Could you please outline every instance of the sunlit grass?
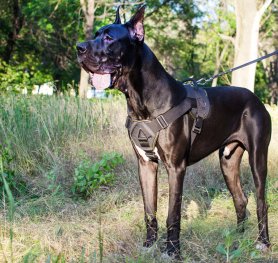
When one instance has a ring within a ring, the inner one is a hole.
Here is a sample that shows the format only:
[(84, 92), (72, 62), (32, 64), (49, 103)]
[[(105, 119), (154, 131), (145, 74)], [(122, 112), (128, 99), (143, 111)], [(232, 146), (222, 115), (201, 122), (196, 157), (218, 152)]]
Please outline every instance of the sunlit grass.
[[(16, 176), (24, 179), (27, 189), (20, 189), (14, 200), (15, 210), (13, 217), (13, 231), (12, 256), (10, 252), (10, 224), (8, 220), (9, 207), (6, 198), (2, 198), (0, 218), (0, 262), (48, 262), (100, 262), (103, 255), (103, 262), (171, 262), (163, 253), (166, 229), (165, 223), (167, 215), (168, 201), (168, 186), (166, 172), (162, 167), (159, 172), (159, 203), (157, 216), (159, 221), (159, 240), (153, 248), (146, 250), (142, 248), (145, 232), (142, 199), (137, 174), (137, 164), (124, 125), (126, 114), (125, 102), (123, 98), (100, 101), (92, 101), (63, 97), (32, 97), (28, 98), (6, 97), (0, 99), (0, 144), (10, 150), (12, 160), (6, 168), (13, 170)], [(240, 256), (231, 262), (278, 262), (278, 182), (277, 178), (278, 164), (278, 108), (268, 107), (273, 119), (273, 132), (269, 155), (269, 179), (268, 188), (270, 237), (273, 245), (272, 252), (262, 254), (255, 250), (254, 242), (258, 234), (252, 176), (248, 167), (247, 154), (243, 158), (242, 182), (249, 199), (248, 209), (251, 213), (246, 232), (242, 235), (235, 233), (236, 217), (231, 197), (227, 190), (219, 166), (217, 153), (187, 169), (184, 186), (181, 239), (182, 255), (185, 262), (225, 262), (226, 257), (217, 251), (217, 245), (225, 245), (225, 240), (230, 238), (241, 245)], [(126, 162), (116, 169), (116, 179), (113, 185), (96, 190), (88, 200), (76, 199), (71, 192), (74, 169), (85, 158), (94, 161), (99, 160), (102, 153), (116, 151), (123, 155)]]

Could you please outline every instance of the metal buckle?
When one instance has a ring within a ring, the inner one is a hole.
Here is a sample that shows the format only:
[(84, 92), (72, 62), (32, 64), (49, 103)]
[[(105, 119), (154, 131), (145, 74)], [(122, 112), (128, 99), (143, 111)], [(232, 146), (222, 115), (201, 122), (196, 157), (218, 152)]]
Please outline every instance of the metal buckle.
[(158, 123), (161, 127), (163, 129), (164, 129), (168, 127), (168, 124), (163, 115), (160, 115), (156, 117), (156, 119)]
[(194, 133), (200, 134), (201, 132), (203, 121), (203, 119), (199, 117), (197, 117), (194, 122), (193, 129), (192, 129)]
[(201, 133), (201, 128), (196, 126), (193, 127), (193, 132), (199, 134)]
[(145, 151), (146, 156), (151, 160), (154, 161), (158, 161), (158, 158), (156, 154), (152, 151)]

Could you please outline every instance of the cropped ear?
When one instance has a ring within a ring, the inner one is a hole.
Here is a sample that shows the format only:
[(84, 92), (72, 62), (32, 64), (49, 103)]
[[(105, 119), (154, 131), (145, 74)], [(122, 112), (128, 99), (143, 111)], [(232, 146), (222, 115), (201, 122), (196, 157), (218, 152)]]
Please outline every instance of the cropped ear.
[(144, 18), (144, 14), (146, 6), (147, 5), (144, 5), (140, 6), (136, 13), (134, 15), (127, 23), (128, 28), (132, 39), (135, 39), (141, 42), (144, 38), (144, 27), (143, 22)]
[(120, 8), (120, 6), (118, 6), (116, 13), (116, 17), (114, 23), (115, 24), (121, 24), (121, 20), (119, 12)]

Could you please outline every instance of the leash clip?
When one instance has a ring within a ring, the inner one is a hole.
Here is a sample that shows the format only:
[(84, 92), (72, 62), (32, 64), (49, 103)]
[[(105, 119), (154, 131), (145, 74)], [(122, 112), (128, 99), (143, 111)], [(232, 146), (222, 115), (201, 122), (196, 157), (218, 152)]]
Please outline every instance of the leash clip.
[(203, 86), (204, 85), (209, 81), (211, 80), (209, 79), (202, 78), (196, 81), (197, 85), (198, 85), (198, 84)]
[(197, 81), (193, 78), (187, 78), (187, 79), (183, 81), (183, 84), (189, 83), (188, 84), (193, 87), (197, 87), (198, 85), (198, 81)]

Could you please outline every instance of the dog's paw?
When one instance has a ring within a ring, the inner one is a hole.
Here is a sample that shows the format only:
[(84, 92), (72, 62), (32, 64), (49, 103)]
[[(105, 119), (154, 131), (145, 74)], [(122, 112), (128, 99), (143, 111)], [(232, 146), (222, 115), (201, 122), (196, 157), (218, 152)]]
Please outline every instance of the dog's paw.
[(166, 261), (167, 262), (171, 262), (173, 259), (173, 257), (169, 255), (165, 252), (163, 252), (160, 257), (162, 257), (160, 258), (164, 261), (162, 262)]
[(142, 246), (140, 249), (142, 253), (147, 254), (151, 253), (154, 249), (155, 248), (151, 247)]
[(167, 252), (163, 252), (160, 257), (162, 258), (160, 259), (164, 262), (183, 262), (183, 260), (180, 254), (179, 253), (177, 254), (170, 254), (170, 256)]
[(160, 254), (160, 249), (158, 247), (157, 243), (154, 243), (151, 247), (141, 246), (140, 246), (138, 250), (140, 251), (140, 253), (143, 257), (150, 258), (157, 258)]
[(257, 242), (255, 248), (256, 246), (256, 249), (264, 253), (268, 252), (269, 250), (270, 252), (270, 246), (267, 245), (261, 242)]

